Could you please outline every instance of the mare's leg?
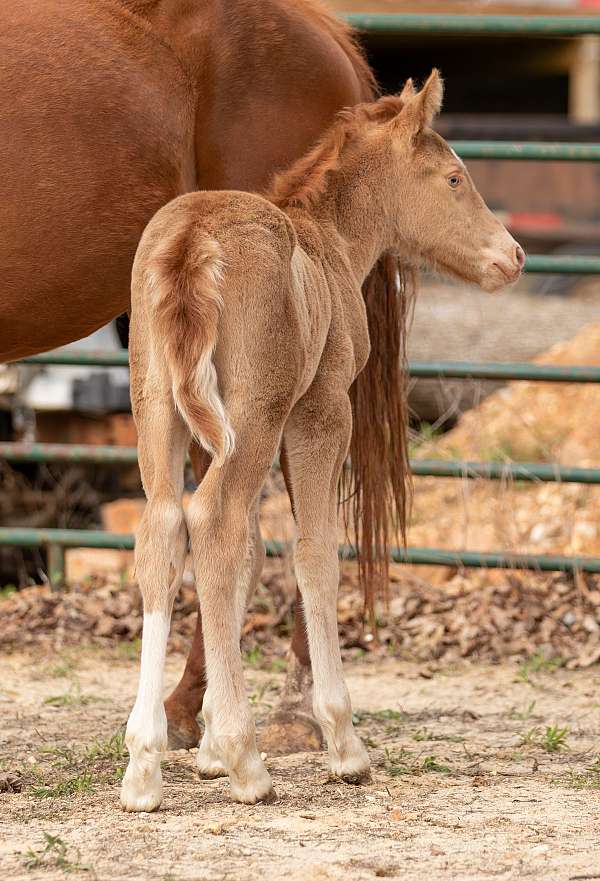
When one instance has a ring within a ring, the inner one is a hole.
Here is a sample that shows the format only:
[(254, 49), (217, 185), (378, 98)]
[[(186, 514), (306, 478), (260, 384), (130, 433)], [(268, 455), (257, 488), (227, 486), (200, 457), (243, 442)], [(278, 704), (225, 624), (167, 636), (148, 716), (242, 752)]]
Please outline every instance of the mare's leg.
[(168, 379), (154, 374), (150, 381), (152, 392), (147, 395), (132, 396), (139, 436), (138, 443), (141, 475), (148, 500), (136, 539), (136, 573), (143, 599), (144, 612), (140, 677), (136, 701), (127, 725), (126, 738), (130, 759), (122, 784), (121, 802), (124, 809), (130, 811), (150, 811), (158, 808), (162, 800), (161, 755), (167, 746), (167, 723), (163, 703), (163, 679), (167, 640), (173, 602), (180, 587), (187, 548), (187, 534), (182, 505), (184, 459), (190, 436), (174, 407)]
[(210, 466), (188, 509), (187, 518), (193, 553), (197, 587), (202, 611), (204, 644), (208, 685), (203, 704), (206, 731), (198, 757), (201, 772), (208, 774), (222, 766), (229, 773), (232, 794), (235, 800), (247, 803), (272, 799), (273, 793), (271, 781), (258, 752), (251, 709), (246, 693), (239, 642), (248, 589), (255, 566), (255, 525), (254, 512), (259, 492), (277, 449), (280, 429), (270, 421), (226, 403), (236, 438), (235, 452), (221, 467)]
[(296, 575), (303, 600), (314, 680), (313, 691), (313, 710), (327, 740), (331, 775), (347, 782), (358, 782), (369, 777), (369, 760), (365, 748), (353, 729), (350, 699), (343, 675), (337, 626), (337, 597), (339, 581), (337, 522), (337, 486), (350, 439), (352, 419), (350, 402), (345, 391), (330, 388), (329, 383), (317, 381), (295, 407), (286, 424), (285, 437), (298, 531), (294, 562)]

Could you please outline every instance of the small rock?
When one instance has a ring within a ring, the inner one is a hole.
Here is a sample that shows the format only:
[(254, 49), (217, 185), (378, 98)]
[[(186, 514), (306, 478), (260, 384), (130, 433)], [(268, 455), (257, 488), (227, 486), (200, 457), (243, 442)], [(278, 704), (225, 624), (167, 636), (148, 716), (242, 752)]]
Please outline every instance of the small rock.
[(106, 637), (111, 636), (115, 629), (116, 623), (115, 619), (107, 615), (102, 615), (96, 623), (94, 629), (94, 633), (99, 636)]
[(0, 792), (13, 793), (21, 792), (23, 787), (23, 779), (18, 773), (12, 772), (0, 772)]

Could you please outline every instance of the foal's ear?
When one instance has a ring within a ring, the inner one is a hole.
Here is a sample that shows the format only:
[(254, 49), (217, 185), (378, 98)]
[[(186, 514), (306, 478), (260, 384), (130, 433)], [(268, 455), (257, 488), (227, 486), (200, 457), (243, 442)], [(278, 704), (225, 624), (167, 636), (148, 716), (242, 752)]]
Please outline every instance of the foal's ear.
[(399, 95), (399, 98), (405, 103), (407, 102), (416, 95), (416, 92), (412, 78), (409, 78), (405, 83), (402, 90)]
[[(403, 126), (408, 126), (412, 137), (424, 129), (431, 127), (434, 119), (440, 112), (443, 98), (443, 82), (437, 69), (433, 69), (422, 89), (415, 95), (413, 87), (413, 96), (407, 95), (407, 101), (400, 114), (398, 120)], [(402, 95), (407, 91), (408, 83), (412, 87), (412, 83), (409, 79), (403, 90)]]

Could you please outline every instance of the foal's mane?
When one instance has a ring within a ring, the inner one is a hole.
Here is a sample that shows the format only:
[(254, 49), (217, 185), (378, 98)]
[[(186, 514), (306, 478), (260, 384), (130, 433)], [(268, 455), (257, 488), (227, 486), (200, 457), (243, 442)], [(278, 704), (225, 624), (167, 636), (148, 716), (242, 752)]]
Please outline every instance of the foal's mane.
[(339, 112), (333, 123), (323, 136), (311, 150), (286, 170), (277, 174), (266, 197), (281, 208), (292, 206), (307, 208), (314, 207), (326, 189), (329, 175), (339, 169), (342, 156), (347, 145), (353, 142), (369, 123), (386, 121), (395, 117), (403, 107), (403, 99), (396, 95), (390, 95), (371, 102), (357, 105)]

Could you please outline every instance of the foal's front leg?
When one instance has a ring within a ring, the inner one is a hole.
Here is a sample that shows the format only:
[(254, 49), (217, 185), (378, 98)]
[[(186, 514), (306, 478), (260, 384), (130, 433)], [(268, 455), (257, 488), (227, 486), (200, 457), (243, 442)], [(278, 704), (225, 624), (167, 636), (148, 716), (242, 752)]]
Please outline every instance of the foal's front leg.
[(304, 606), (314, 681), (313, 692), (313, 710), (327, 740), (331, 775), (350, 783), (357, 783), (369, 779), (370, 765), (366, 749), (353, 729), (351, 703), (343, 675), (337, 624), (337, 599), (339, 580), (337, 525), (337, 485), (349, 442), (352, 420), (350, 403), (345, 393), (333, 391), (324, 383), (310, 390), (296, 406), (288, 420), (285, 432), (298, 533), (294, 559), (295, 571)]
[[(235, 599), (240, 607), (238, 611), (241, 629), (249, 597), (258, 582), (264, 565), (265, 553), (264, 545), (261, 536), (257, 501), (250, 519), (250, 533), (245, 558), (240, 571)], [(204, 733), (196, 757), (196, 763), (199, 774), (202, 778), (209, 779), (228, 775), (214, 740), (212, 721), (212, 709), (210, 704), (211, 694), (204, 697), (203, 708), (203, 714), (205, 725)]]

